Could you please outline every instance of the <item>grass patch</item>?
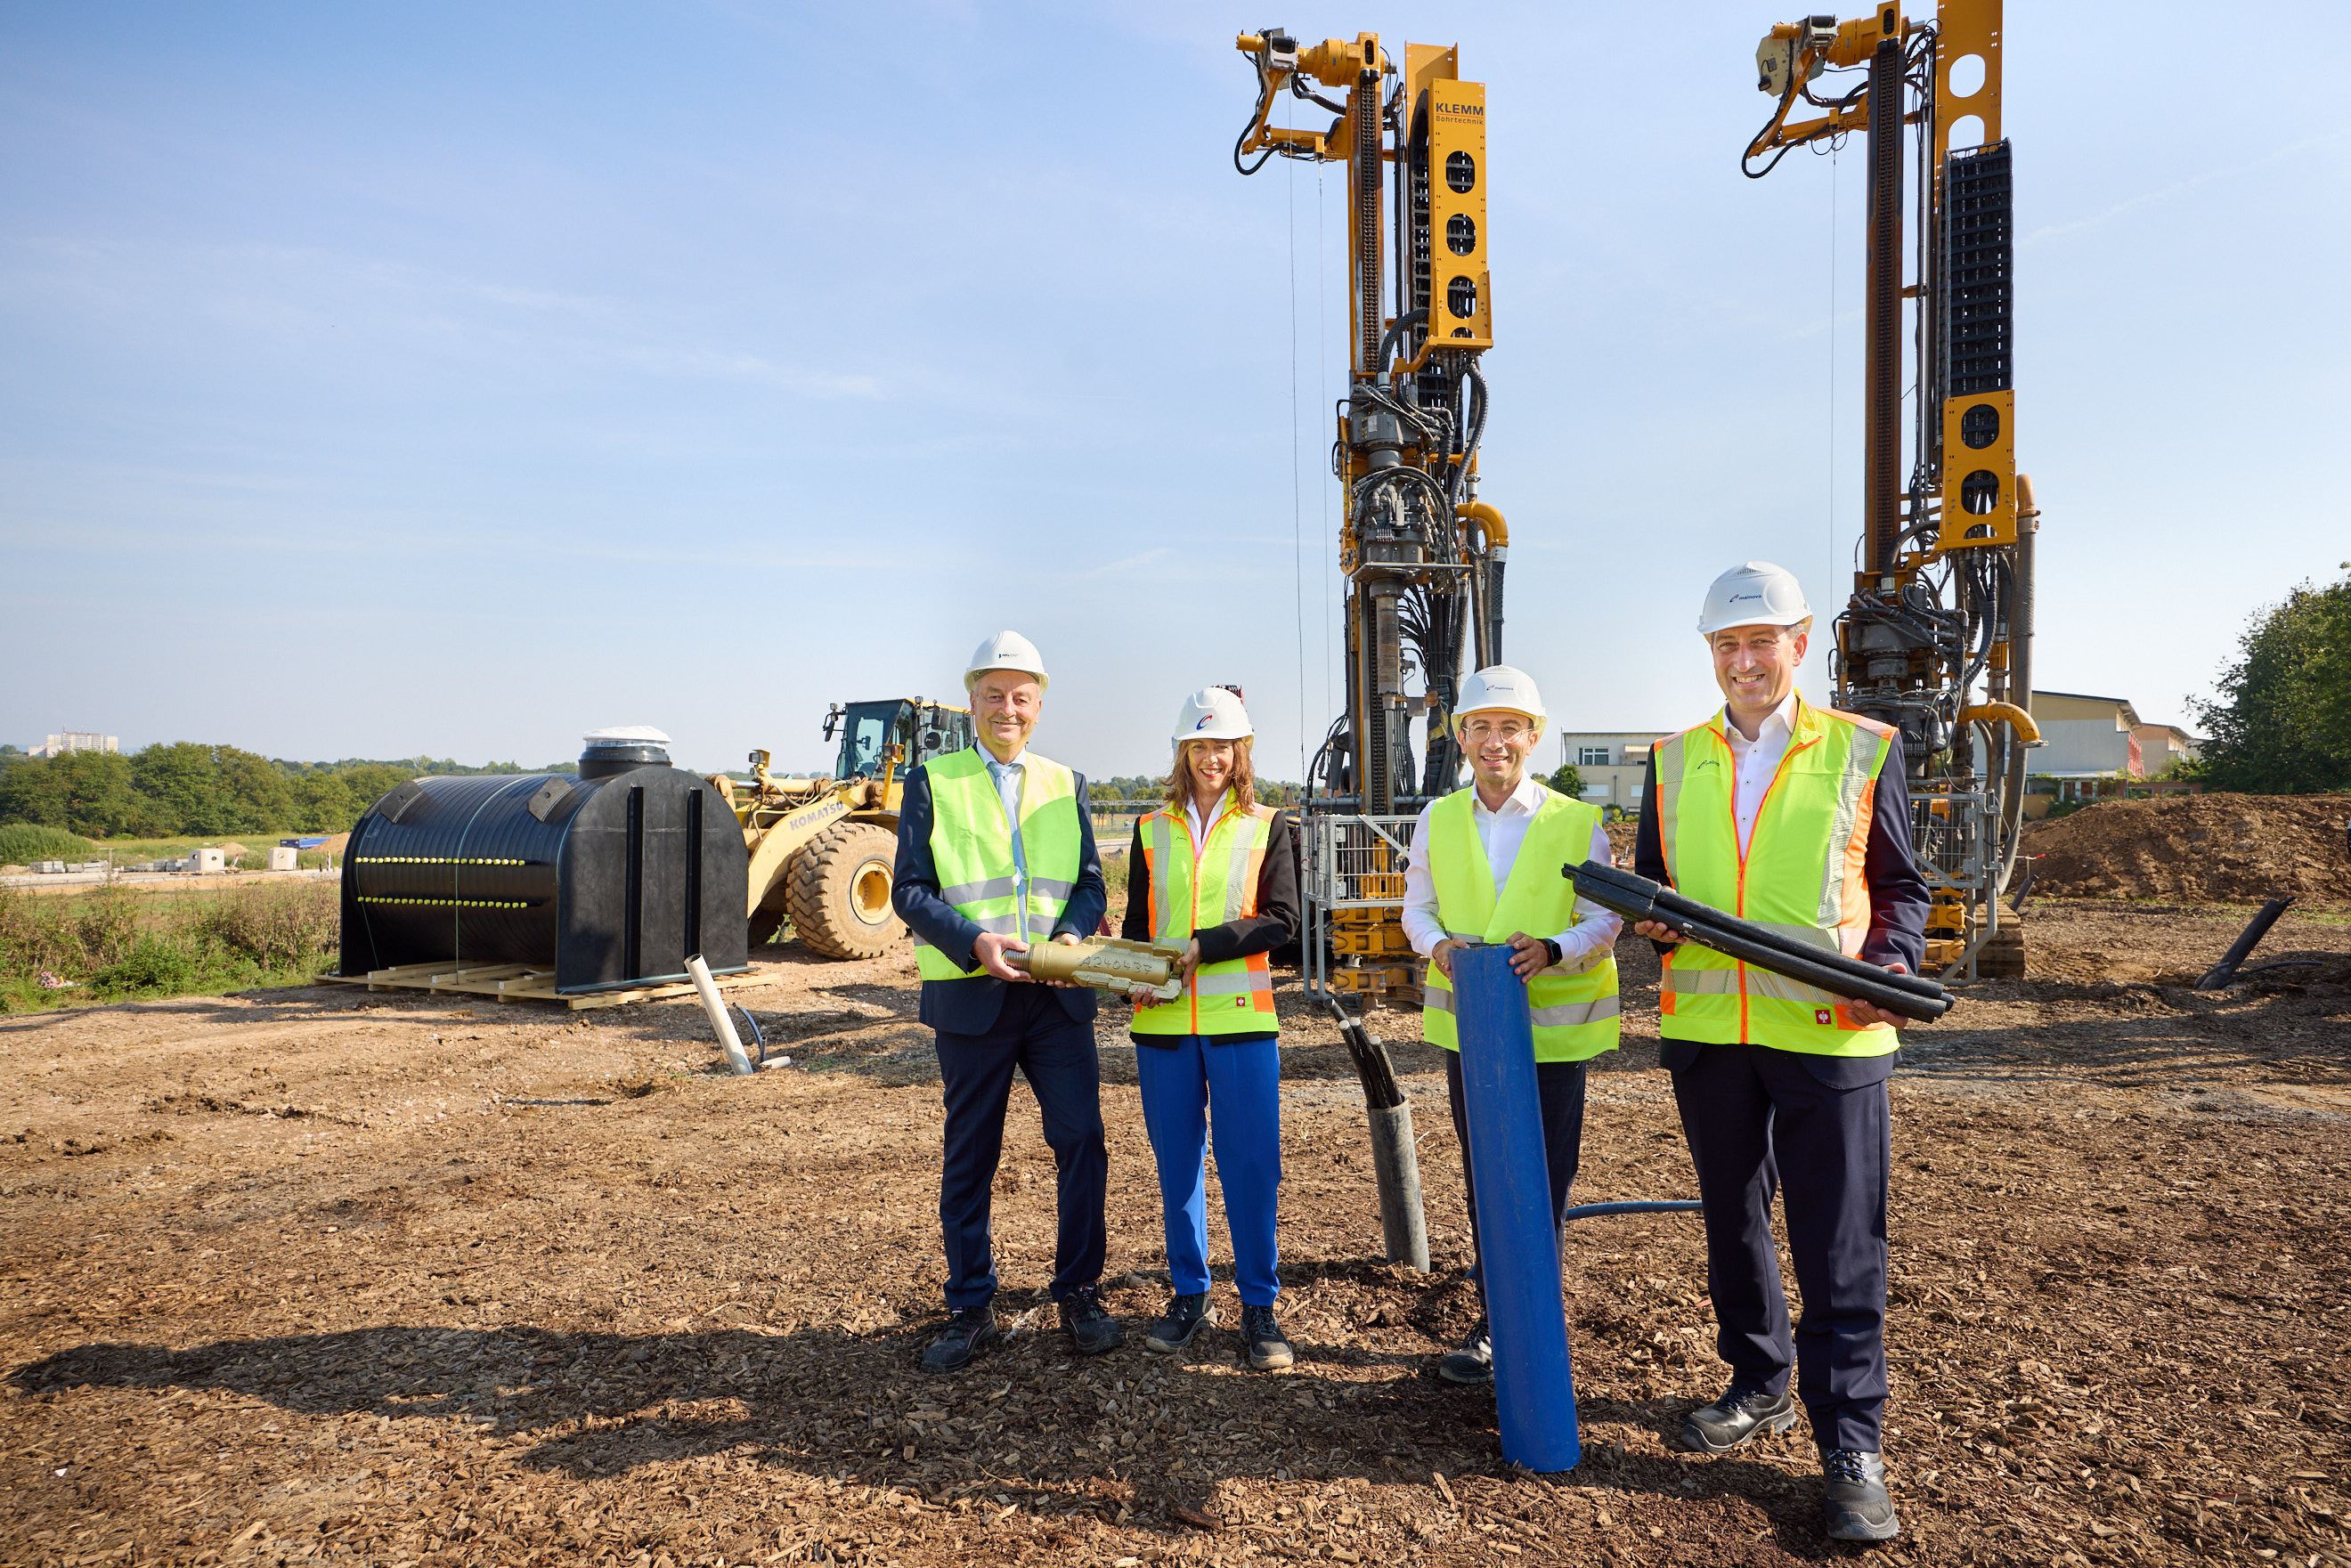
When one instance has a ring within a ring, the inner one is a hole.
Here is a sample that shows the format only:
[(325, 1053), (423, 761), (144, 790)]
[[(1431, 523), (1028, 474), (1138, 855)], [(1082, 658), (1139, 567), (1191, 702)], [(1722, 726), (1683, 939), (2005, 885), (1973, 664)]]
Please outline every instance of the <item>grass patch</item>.
[[(331, 964), (339, 941), (339, 890), (326, 883), (279, 883), (216, 890), (208, 895), (141, 895), (122, 890), (43, 896), (0, 889), (0, 1009), (16, 1012), (94, 1002), (220, 993), (258, 987), (307, 984)], [(73, 986), (52, 989), (39, 983), (43, 972)]]
[(0, 826), (0, 864), (28, 865), (40, 861), (81, 861), (89, 858), (94, 847), (90, 841), (59, 829), (22, 822)]

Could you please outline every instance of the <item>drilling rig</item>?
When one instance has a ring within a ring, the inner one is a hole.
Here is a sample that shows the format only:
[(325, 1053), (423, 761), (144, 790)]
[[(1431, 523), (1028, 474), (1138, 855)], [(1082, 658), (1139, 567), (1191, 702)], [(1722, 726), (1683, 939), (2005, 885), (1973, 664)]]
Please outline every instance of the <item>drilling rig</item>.
[[(1757, 48), (1758, 85), (1776, 107), (1741, 157), (1742, 172), (1760, 179), (1799, 145), (1826, 152), (1855, 133), (1865, 137), (1867, 171), (1864, 405), (1864, 522), (1851, 597), (1834, 622), (1833, 705), (1898, 728), (1910, 788), (1917, 862), (1932, 893), (1925, 961), (1952, 978), (2022, 975), (2022, 927), (1999, 904), (2018, 861), (2027, 750), (2042, 742), (2030, 713), (2035, 509), (2030, 478), (2015, 471), (2011, 145), (2001, 134), (2002, 0), (1940, 0), (1932, 21), (1907, 17), (1897, 2), (1846, 22), (1823, 14), (1773, 26)], [(1821, 113), (1791, 121), (1800, 101)]]
[[(1417, 809), (1456, 787), (1461, 760), (1450, 724), (1466, 651), (1479, 668), (1500, 661), (1507, 526), (1499, 511), (1478, 498), (1478, 458), (1489, 401), (1479, 361), (1492, 340), (1483, 84), (1460, 79), (1458, 47), (1405, 44), (1400, 66), (1372, 32), (1308, 46), (1276, 27), (1238, 38), (1259, 79), (1255, 110), (1234, 146), (1235, 168), (1251, 175), (1276, 156), (1343, 164), (1346, 178), (1350, 320), (1346, 392), (1336, 406), (1332, 465), (1344, 498), (1337, 561), (1344, 584), (1345, 706), (1311, 762), (1302, 812), (1306, 927), (1301, 945), (1308, 989), (1337, 1015), (1364, 1081), (1391, 1258), (1426, 1267), (1408, 1113), (1383, 1047), (1343, 1009), (1342, 996), (1419, 1006), (1422, 971), (1399, 921)], [(1272, 111), (1285, 94), (1333, 117), (1324, 130), (1275, 126)]]

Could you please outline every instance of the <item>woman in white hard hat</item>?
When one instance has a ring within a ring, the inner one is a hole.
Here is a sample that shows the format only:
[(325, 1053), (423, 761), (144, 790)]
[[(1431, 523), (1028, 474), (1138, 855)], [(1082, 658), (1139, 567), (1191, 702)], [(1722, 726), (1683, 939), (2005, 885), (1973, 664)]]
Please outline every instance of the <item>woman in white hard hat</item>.
[[(1545, 726), (1545, 709), (1531, 677), (1511, 666), (1495, 665), (1478, 671), (1464, 683), (1458, 705), (1458, 737), (1473, 771), (1473, 786), (1434, 800), (1418, 817), (1401, 923), (1413, 948), (1429, 960), (1424, 988), (1423, 1038), (1446, 1049), (1448, 1099), (1462, 1160), (1473, 1251), (1472, 1279), (1483, 1289), (1482, 1258), (1477, 1250), (1477, 1194), (1470, 1167), (1471, 1127), (1466, 1113), (1452, 1002), (1452, 955), (1469, 944), (1510, 946), (1511, 968), (1527, 986), (1549, 1195), (1556, 1239), (1578, 1165), (1589, 1060), (1618, 1047), (1618, 977), (1612, 950), (1622, 922), (1609, 911), (1578, 901), (1562, 864), (1612, 858), (1598, 809), (1550, 790), (1525, 768)], [(1489, 1383), (1493, 1375), (1489, 1326), (1483, 1312), (1465, 1341), (1438, 1363), (1439, 1376), (1457, 1383)]]
[(1148, 1349), (1173, 1354), (1192, 1341), (1203, 1321), (1210, 1285), (1207, 1257), (1205, 1161), (1211, 1127), (1234, 1256), (1243, 1341), (1253, 1369), (1287, 1368), (1294, 1356), (1273, 1312), (1277, 1294), (1276, 1197), (1280, 1174), (1278, 1028), (1268, 954), (1295, 937), (1299, 906), (1293, 830), (1288, 819), (1256, 802), (1249, 721), (1238, 691), (1213, 685), (1191, 695), (1178, 714), (1166, 804), (1137, 822), (1129, 862), (1129, 899), (1122, 934), (1128, 939), (1183, 946), (1183, 994), (1166, 1004), (1139, 988), (1133, 1028), (1144, 1112), (1160, 1180), (1172, 1300), (1144, 1338)]

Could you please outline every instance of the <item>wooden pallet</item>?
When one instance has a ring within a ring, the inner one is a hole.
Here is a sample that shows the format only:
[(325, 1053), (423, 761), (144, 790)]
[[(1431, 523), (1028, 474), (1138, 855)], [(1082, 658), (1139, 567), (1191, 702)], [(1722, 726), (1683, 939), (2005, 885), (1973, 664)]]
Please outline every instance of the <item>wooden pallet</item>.
[[(522, 965), (461, 967), (445, 960), (435, 963), (411, 965), (371, 971), (363, 976), (323, 975), (320, 981), (365, 987), (369, 990), (414, 989), (433, 994), (484, 995), (503, 1001), (544, 1001), (559, 1003), (573, 1010), (693, 995), (696, 989), (689, 980), (573, 995), (557, 992), (553, 969)], [(713, 977), (721, 991), (759, 982), (766, 977), (756, 971)]]

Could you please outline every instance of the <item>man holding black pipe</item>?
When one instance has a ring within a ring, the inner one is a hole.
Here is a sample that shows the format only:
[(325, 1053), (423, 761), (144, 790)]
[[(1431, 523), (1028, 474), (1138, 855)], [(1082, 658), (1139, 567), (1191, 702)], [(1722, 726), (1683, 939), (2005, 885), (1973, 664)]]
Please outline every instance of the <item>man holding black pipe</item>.
[[(1685, 1447), (1718, 1455), (1796, 1421), (1791, 1367), (1823, 1458), (1827, 1532), (1834, 1540), (1888, 1540), (1899, 1532), (1881, 1460), (1890, 1113), (1886, 1082), (1897, 1047), (1896, 1015), (1740, 963), (1652, 920), (1635, 926), (1661, 948), (1661, 1061), (1668, 1068), (1702, 1196), (1719, 1352), (1733, 1374), (1722, 1396), (1693, 1412), (1680, 1432)], [(1634, 869), (1692, 899), (1896, 973), (1914, 973), (1922, 958), (1928, 892), (1914, 863), (1901, 734), (1886, 725), (1805, 703), (1794, 689), (1813, 621), (1799, 582), (1770, 562), (1746, 562), (1714, 581), (1699, 622), (1726, 706), (1704, 723), (1657, 743), (1651, 752)], [(1789, 1249), (1804, 1305), (1792, 1332), (1771, 1230), (1771, 1200), (1783, 1187)]]

